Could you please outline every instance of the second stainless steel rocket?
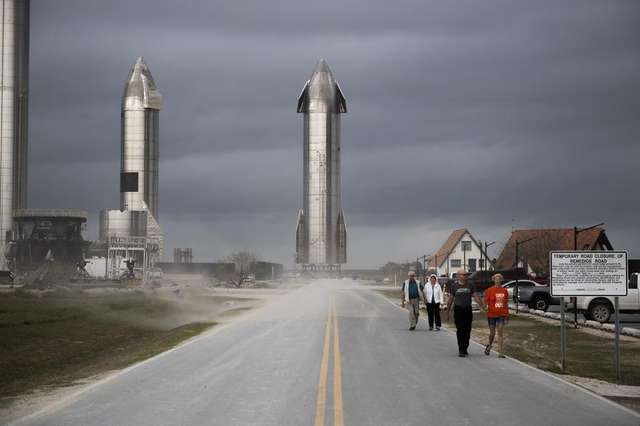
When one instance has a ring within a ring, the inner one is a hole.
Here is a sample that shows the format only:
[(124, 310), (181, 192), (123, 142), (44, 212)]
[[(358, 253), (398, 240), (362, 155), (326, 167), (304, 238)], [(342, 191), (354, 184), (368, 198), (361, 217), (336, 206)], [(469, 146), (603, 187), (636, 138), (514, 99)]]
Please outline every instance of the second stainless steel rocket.
[(336, 270), (346, 262), (346, 226), (341, 206), (340, 157), (340, 115), (347, 112), (346, 100), (338, 84), (325, 61), (320, 59), (311, 77), (306, 83), (298, 100), (297, 113), (304, 113), (303, 188), (303, 209), (299, 211), (296, 238), (297, 263), (302, 264), (304, 269), (319, 270)]

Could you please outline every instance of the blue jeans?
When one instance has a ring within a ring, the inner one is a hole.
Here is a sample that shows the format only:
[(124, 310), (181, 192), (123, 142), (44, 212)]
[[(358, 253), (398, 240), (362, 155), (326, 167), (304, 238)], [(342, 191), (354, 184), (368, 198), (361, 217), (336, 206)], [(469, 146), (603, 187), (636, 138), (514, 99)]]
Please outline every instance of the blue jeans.
[(494, 326), (504, 324), (506, 320), (506, 318), (505, 316), (501, 316), (499, 317), (491, 318), (487, 318), (489, 326)]

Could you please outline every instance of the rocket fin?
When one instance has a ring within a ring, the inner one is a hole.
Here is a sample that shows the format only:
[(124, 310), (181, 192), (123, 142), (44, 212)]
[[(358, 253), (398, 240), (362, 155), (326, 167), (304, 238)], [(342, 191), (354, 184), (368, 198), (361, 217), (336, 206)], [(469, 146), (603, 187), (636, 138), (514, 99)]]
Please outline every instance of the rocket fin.
[(305, 106), (308, 89), (310, 81), (308, 79), (304, 86), (298, 99), (297, 110), (298, 113), (302, 113), (305, 112)]
[(343, 264), (347, 263), (347, 235), (346, 224), (344, 218), (343, 212), (341, 209), (338, 217), (337, 228), (337, 250), (337, 264)]
[(143, 205), (144, 209), (147, 213), (147, 238), (157, 244), (158, 248), (157, 258), (156, 261), (161, 259), (163, 255), (164, 251), (164, 238), (161, 226), (159, 224), (157, 219), (153, 216), (146, 203), (143, 200)]
[(346, 99), (343, 94), (341, 89), (337, 81), (335, 81), (337, 100), (336, 98), (337, 105), (337, 109), (339, 113), (347, 113), (347, 110)]
[(296, 263), (300, 264), (304, 264), (308, 263), (307, 242), (306, 233), (305, 218), (304, 211), (301, 209), (298, 214), (296, 234)]

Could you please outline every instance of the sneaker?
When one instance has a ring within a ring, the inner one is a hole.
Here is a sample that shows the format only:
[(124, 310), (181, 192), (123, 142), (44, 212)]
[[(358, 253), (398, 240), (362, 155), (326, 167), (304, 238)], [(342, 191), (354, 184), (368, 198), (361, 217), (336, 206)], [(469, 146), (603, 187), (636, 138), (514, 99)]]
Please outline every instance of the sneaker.
[(435, 330), (438, 331), (440, 331), (440, 327), (436, 326)]
[(491, 345), (486, 345), (484, 352), (485, 355), (488, 356), (490, 355), (491, 347)]
[(412, 331), (415, 330), (416, 327), (414, 326), (412, 327), (411, 327), (408, 329)]
[(429, 327), (429, 331), (432, 331), (434, 329), (431, 327)]
[(458, 356), (461, 357), (466, 357), (466, 354), (465, 354), (461, 352)]

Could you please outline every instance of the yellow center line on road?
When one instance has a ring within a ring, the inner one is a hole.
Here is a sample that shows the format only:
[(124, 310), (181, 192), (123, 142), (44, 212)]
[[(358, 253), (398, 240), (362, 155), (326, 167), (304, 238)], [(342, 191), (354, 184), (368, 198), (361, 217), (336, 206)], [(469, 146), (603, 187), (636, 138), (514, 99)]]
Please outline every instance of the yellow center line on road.
[(314, 426), (325, 426), (325, 419), (327, 391), (327, 386), (332, 326), (333, 323), (333, 392), (334, 414), (334, 426), (344, 426), (343, 415), (342, 388), (342, 379), (340, 346), (337, 313), (336, 313), (335, 300), (331, 302), (329, 310), (325, 329), (325, 333), (320, 371), (320, 375), (317, 392), (316, 411)]
[(332, 310), (330, 309), (327, 317), (321, 364), (316, 406), (316, 412), (314, 426), (325, 426), (325, 412), (326, 404), (327, 384), (329, 357), (331, 326), (331, 320)]
[(342, 388), (341, 375), (341, 360), (338, 323), (335, 304), (334, 302), (333, 307), (333, 319), (334, 327), (333, 331), (334, 341), (334, 378), (333, 382), (334, 390), (334, 426), (344, 426), (343, 417)]

